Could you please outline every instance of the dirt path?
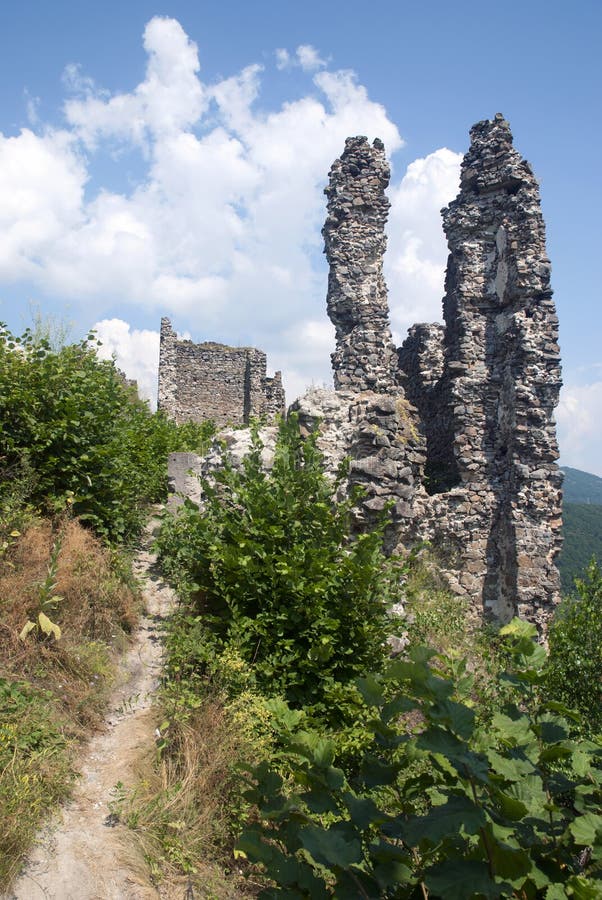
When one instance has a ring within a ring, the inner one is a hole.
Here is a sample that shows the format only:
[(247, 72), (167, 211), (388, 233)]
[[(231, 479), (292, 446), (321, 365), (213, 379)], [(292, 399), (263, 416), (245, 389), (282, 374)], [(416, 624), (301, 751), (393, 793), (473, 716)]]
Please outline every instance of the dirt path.
[(134, 561), (134, 572), (143, 580), (146, 614), (142, 619), (134, 641), (123, 660), (117, 686), (113, 692), (103, 731), (90, 740), (80, 766), (81, 774), (72, 799), (53, 823), (45, 828), (29, 858), (26, 868), (7, 897), (11, 900), (147, 900), (161, 896), (146, 880), (143, 865), (136, 873), (135, 856), (127, 859), (120, 836), (122, 829), (112, 827), (108, 806), (116, 782), (132, 783), (134, 778), (133, 765), (143, 751), (153, 744), (155, 723), (151, 705), (161, 668), (162, 647), (161, 634), (162, 623), (175, 604), (175, 596), (156, 571), (156, 559), (149, 549), (155, 520), (147, 527), (142, 546)]

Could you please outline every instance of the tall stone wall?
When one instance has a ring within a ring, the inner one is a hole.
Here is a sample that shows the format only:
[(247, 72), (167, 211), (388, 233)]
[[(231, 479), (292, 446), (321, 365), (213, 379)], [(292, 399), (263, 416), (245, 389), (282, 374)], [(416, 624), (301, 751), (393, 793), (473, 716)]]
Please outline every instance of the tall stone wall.
[[(442, 214), (450, 251), (443, 304), (445, 325), (414, 325), (398, 354), (392, 344), (382, 266), (388, 173), (381, 142), (370, 146), (363, 137), (347, 139), (344, 153), (330, 171), (325, 242), (329, 261), (328, 312), (336, 328), (337, 348), (332, 357), (336, 389), (344, 396), (347, 413), (345, 452), (351, 456), (351, 474), (364, 471), (377, 487), (369, 498), (375, 509), (396, 498), (395, 535), (402, 548), (427, 538), (439, 550), (454, 589), (471, 597), (479, 614), (504, 621), (519, 613), (542, 626), (560, 593), (555, 560), (560, 548), (561, 480), (553, 414), (561, 385), (557, 328), (537, 182), (528, 163), (514, 149), (508, 123), (499, 114), (491, 121), (479, 122), (471, 131), (471, 146), (463, 161), (459, 195)], [(364, 400), (366, 390), (390, 395), (389, 416), (372, 401)], [(328, 422), (322, 426), (325, 447), (330, 443)], [(367, 454), (367, 442), (379, 447), (376, 453)]]
[[(319, 442), (332, 475), (343, 458), (349, 458), (348, 486), (361, 483), (365, 493), (357, 509), (356, 528), (369, 528), (388, 507), (393, 521), (386, 536), (387, 549), (406, 549), (426, 539), (436, 548), (452, 589), (471, 598), (475, 614), (504, 621), (517, 614), (538, 624), (543, 632), (550, 611), (559, 598), (559, 578), (555, 563), (561, 542), (561, 474), (558, 468), (554, 415), (561, 383), (557, 327), (537, 182), (529, 165), (514, 148), (508, 123), (500, 116), (478, 123), (471, 130), (471, 146), (462, 163), (460, 193), (442, 214), (449, 250), (443, 305), (445, 325), (414, 325), (399, 352), (393, 346), (382, 266), (389, 203), (384, 193), (390, 176), (382, 142), (348, 137), (342, 156), (329, 172), (328, 215), (323, 231), (330, 268), (327, 307), (336, 331), (336, 349), (332, 356), (335, 391), (311, 389), (294, 404), (304, 431), (319, 430)], [(284, 404), (280, 381), (266, 378), (265, 356), (256, 350), (179, 341), (167, 320), (162, 320), (160, 406), (176, 419), (195, 417), (242, 423), (252, 414), (279, 411)]]
[(247, 424), (251, 417), (266, 417), (271, 420), (278, 414), (284, 413), (285, 402), (280, 371), (272, 379), (266, 375), (266, 354), (254, 348), (235, 348), (212, 342), (196, 344), (191, 341), (179, 339), (168, 318), (162, 318), (161, 323), (158, 406), (175, 422), (212, 420), (219, 424)]
[(382, 142), (376, 139), (371, 147), (366, 137), (347, 138), (342, 157), (334, 162), (329, 174), (329, 184), (325, 191), (328, 198), (328, 215), (323, 230), (325, 250), (330, 266), (328, 282), (327, 310), (336, 332), (336, 348), (332, 358), (335, 388), (343, 390), (388, 392), (396, 382), (396, 358), (390, 332), (386, 285), (383, 274), (383, 256), (386, 246), (385, 226), (390, 205), (384, 191), (389, 182), (390, 172)]
[(478, 536), (482, 567), (473, 574), (483, 581), (483, 603), (498, 619), (518, 612), (535, 616), (558, 597), (559, 585), (555, 559), (560, 547), (561, 509), (561, 474), (556, 464), (558, 453), (553, 415), (561, 384), (557, 325), (537, 182), (528, 163), (515, 151), (508, 123), (499, 114), (491, 121), (478, 122), (471, 131), (471, 146), (462, 163), (460, 193), (442, 214), (450, 251), (444, 300), (445, 338), (444, 402), (452, 419), (454, 464), (468, 497), (477, 496), (487, 509), (486, 532)]

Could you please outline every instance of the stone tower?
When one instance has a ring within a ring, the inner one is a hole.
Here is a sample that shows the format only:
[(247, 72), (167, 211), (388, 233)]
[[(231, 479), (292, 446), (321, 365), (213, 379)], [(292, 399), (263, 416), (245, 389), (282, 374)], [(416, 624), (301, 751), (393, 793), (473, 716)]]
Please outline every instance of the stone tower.
[(553, 300), (538, 186), (530, 166), (515, 149), (509, 125), (499, 113), (492, 121), (479, 122), (470, 130), (471, 146), (462, 163), (460, 193), (442, 214), (450, 252), (444, 301), (445, 343), (444, 403), (452, 423), (455, 474), (468, 493), (485, 493), (488, 513), (483, 602), (499, 619), (543, 608), (559, 595), (559, 577), (554, 561), (560, 547), (561, 509), (561, 474), (556, 464), (558, 453), (553, 415), (561, 387), (557, 321)]
[(335, 388), (342, 390), (388, 392), (394, 386), (396, 374), (396, 358), (390, 330), (386, 286), (383, 275), (383, 256), (386, 246), (384, 230), (390, 205), (384, 191), (389, 182), (390, 172), (382, 142), (376, 139), (371, 147), (366, 137), (360, 136), (346, 139), (344, 152), (331, 168), (326, 190), (328, 215), (322, 232), (325, 240), (325, 252), (330, 265), (327, 301), (328, 314), (336, 329), (336, 349), (332, 356)]

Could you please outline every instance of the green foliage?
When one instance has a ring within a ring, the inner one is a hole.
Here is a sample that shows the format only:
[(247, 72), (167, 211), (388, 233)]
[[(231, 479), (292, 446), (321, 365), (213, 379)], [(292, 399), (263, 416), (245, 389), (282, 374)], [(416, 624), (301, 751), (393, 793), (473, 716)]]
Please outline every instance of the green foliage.
[(180, 429), (160, 414), (152, 414), (146, 404), (138, 400), (112, 362), (99, 360), (90, 340), (53, 350), (48, 339), (35, 337), (29, 329), (20, 337), (13, 336), (4, 326), (0, 326), (0, 465), (6, 474), (23, 465), (33, 474), (30, 501), (48, 511), (55, 512), (65, 507), (68, 498), (73, 497), (73, 511), (98, 532), (113, 540), (124, 540), (135, 534), (143, 524), (145, 504), (163, 499), (166, 493), (166, 457), (171, 450), (196, 449), (203, 444), (212, 427), (188, 425)]
[(560, 572), (563, 595), (570, 594), (574, 589), (574, 581), (586, 568), (593, 556), (602, 561), (602, 505), (569, 503), (565, 501), (563, 505), (563, 547), (558, 560), (558, 567)]
[(196, 638), (189, 647), (191, 661), (186, 676), (203, 669), (203, 660), (230, 645), (252, 668), (259, 688), (269, 695), (282, 695), (294, 706), (301, 706), (336, 724), (342, 711), (327, 700), (334, 686), (351, 682), (361, 672), (380, 667), (386, 656), (385, 641), (389, 626), (387, 603), (394, 585), (393, 570), (382, 554), (382, 527), (349, 541), (352, 500), (336, 503), (337, 485), (325, 477), (314, 437), (303, 441), (296, 418), (281, 423), (272, 472), (265, 474), (261, 461), (262, 444), (255, 433), (252, 449), (238, 471), (226, 459), (213, 484), (203, 482), (203, 511), (189, 502), (175, 519), (165, 523), (158, 543), (163, 567), (187, 599), (187, 609), (195, 621)]
[(546, 691), (553, 697), (579, 710), (592, 733), (602, 733), (602, 571), (593, 559), (586, 571), (584, 579), (576, 579), (576, 594), (566, 598), (558, 609), (552, 622), (549, 633), (550, 658), (547, 667)]
[(55, 715), (52, 693), (34, 689), (31, 685), (0, 678), (0, 889), (5, 886), (18, 868), (24, 848), (32, 840), (42, 814), (56, 803), (65, 798), (69, 790), (71, 777), (65, 752), (67, 743)]
[[(503, 629), (514, 666), (506, 677), (514, 687), (514, 698), (482, 729), (468, 700), (470, 681), (465, 670), (446, 678), (430, 665), (435, 652), (415, 647), (407, 660), (393, 661), (383, 675), (367, 677), (358, 683), (372, 711), (373, 743), (365, 754), (360, 777), (353, 777), (335, 765), (334, 744), (317, 733), (298, 732), (290, 736), (287, 758), (295, 788), (285, 785), (281, 774), (264, 761), (250, 771), (247, 799), (257, 805), (260, 819), (246, 828), (237, 847), (239, 854), (262, 866), (274, 885), (260, 896), (399, 898), (428, 897), (449, 900), (489, 897), (552, 898), (561, 897), (598, 898), (602, 871), (602, 742), (570, 740), (567, 718), (575, 715), (557, 702), (538, 702), (537, 696), (545, 680), (546, 651), (534, 642), (535, 627), (516, 619)], [(415, 761), (423, 763), (417, 775)]]

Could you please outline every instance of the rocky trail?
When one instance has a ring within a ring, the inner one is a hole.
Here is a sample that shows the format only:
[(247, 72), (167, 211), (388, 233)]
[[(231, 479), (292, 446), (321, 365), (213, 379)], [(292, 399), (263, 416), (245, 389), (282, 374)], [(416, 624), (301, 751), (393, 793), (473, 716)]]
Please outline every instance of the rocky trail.
[(156, 565), (156, 558), (150, 549), (157, 520), (150, 520), (133, 564), (134, 572), (142, 583), (146, 612), (141, 620), (133, 642), (122, 660), (102, 731), (92, 737), (83, 751), (79, 767), (81, 774), (71, 800), (42, 831), (22, 874), (4, 900), (148, 900), (162, 896), (148, 881), (144, 866), (124, 841), (123, 827), (117, 826), (108, 806), (116, 783), (132, 784), (135, 778), (135, 765), (142, 753), (154, 744), (155, 722), (152, 703), (161, 669), (163, 624), (175, 603), (175, 594), (162, 579)]

